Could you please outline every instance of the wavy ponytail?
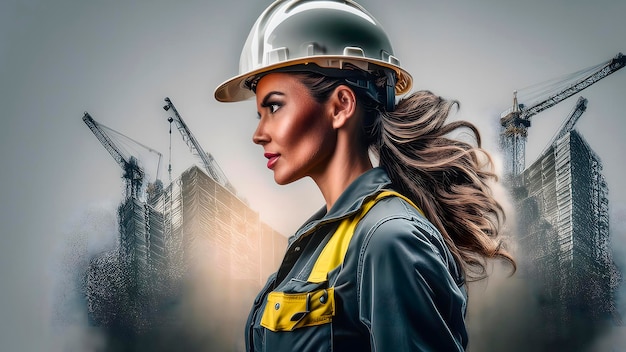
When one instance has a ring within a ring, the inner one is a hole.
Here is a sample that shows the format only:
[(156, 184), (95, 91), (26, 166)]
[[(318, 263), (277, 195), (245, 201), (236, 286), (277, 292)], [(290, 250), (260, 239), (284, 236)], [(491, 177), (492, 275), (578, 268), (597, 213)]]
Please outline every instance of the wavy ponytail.
[[(428, 91), (417, 91), (399, 102), (393, 112), (380, 112), (375, 120), (370, 136), (376, 141), (370, 146), (379, 158), (380, 165), (385, 167), (395, 187), (419, 205), (429, 220), (437, 227), (454, 256), (462, 263), (470, 279), (480, 279), (486, 277), (485, 258), (500, 258), (510, 263), (515, 271), (516, 265), (511, 255), (505, 250), (499, 237), (505, 217), (503, 209), (492, 194), (490, 182), (497, 180), (489, 154), (481, 147), (480, 134), (474, 125), (466, 121), (456, 121), (445, 124), (452, 107), (460, 105), (455, 101), (446, 100)], [(469, 129), (475, 140), (475, 145), (449, 137), (450, 133)]]

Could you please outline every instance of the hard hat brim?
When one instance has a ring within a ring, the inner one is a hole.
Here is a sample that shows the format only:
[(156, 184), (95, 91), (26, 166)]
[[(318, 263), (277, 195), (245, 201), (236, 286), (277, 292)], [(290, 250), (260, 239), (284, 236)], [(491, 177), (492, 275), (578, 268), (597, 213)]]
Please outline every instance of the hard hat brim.
[(234, 77), (224, 82), (217, 87), (214, 92), (215, 99), (221, 102), (236, 102), (246, 100), (255, 96), (255, 93), (245, 86), (245, 82), (257, 76), (285, 67), (297, 65), (316, 64), (322, 67), (341, 68), (343, 63), (354, 63), (393, 70), (396, 74), (397, 78), (395, 89), (395, 95), (401, 95), (406, 93), (411, 89), (412, 83), (412, 78), (410, 74), (399, 66), (381, 60), (377, 60), (370, 58), (335, 55), (317, 55), (285, 61), (259, 68)]

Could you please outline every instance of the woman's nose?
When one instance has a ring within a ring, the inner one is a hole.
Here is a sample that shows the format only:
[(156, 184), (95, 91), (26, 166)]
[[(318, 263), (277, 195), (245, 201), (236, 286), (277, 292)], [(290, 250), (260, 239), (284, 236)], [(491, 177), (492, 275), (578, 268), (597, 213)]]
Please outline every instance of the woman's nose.
[(266, 144), (269, 140), (269, 138), (265, 131), (263, 119), (262, 118), (259, 122), (255, 131), (253, 134), (252, 139), (253, 143), (260, 145)]

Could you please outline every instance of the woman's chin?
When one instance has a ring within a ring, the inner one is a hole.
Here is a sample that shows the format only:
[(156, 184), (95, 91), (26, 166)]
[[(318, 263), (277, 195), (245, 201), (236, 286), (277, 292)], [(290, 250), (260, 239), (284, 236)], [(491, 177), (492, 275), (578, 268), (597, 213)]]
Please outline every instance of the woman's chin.
[(287, 185), (296, 181), (302, 178), (303, 177), (291, 177), (286, 175), (282, 175), (278, 173), (274, 172), (274, 179), (277, 185)]

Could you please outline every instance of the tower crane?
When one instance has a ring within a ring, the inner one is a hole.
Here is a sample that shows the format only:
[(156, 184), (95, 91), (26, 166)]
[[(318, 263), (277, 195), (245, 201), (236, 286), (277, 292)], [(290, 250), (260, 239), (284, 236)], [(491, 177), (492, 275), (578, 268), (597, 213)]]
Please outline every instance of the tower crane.
[(507, 176), (516, 176), (522, 173), (525, 168), (525, 146), (531, 117), (557, 104), (575, 94), (585, 89), (593, 84), (626, 66), (626, 57), (621, 52), (615, 57), (599, 65), (590, 72), (586, 72), (583, 76), (577, 79), (563, 89), (561, 89), (545, 98), (539, 100), (527, 106), (523, 104), (518, 104), (517, 92), (514, 93), (513, 107), (502, 114), (500, 121), (501, 125), (500, 144), (500, 148), (505, 152), (505, 160), (504, 171)]
[[(125, 198), (138, 198), (145, 175), (144, 171), (138, 164), (137, 158), (133, 156), (125, 156), (121, 149), (115, 144), (109, 135), (105, 130), (109, 128), (95, 121), (86, 111), (82, 119), (105, 148), (120, 166), (124, 172), (123, 177), (126, 183), (126, 187)], [(155, 150), (133, 140), (132, 141), (158, 155), (160, 165), (161, 154)], [(157, 173), (158, 175), (158, 166)]]
[(556, 141), (564, 136), (571, 131), (572, 131), (575, 125), (583, 113), (586, 111), (587, 107), (588, 100), (582, 96), (577, 100), (576, 104), (555, 135), (547, 145), (547, 147), (539, 154), (543, 155), (546, 150)]
[(193, 154), (200, 158), (203, 164), (204, 168), (215, 181), (226, 188), (234, 194), (236, 193), (234, 188), (211, 154), (205, 152), (184, 121), (178, 112), (176, 108), (170, 99), (167, 96), (165, 99), (166, 105), (162, 107), (166, 111), (172, 110), (174, 114), (174, 117), (170, 117), (170, 122), (173, 120), (182, 136), (183, 140), (191, 150)]

